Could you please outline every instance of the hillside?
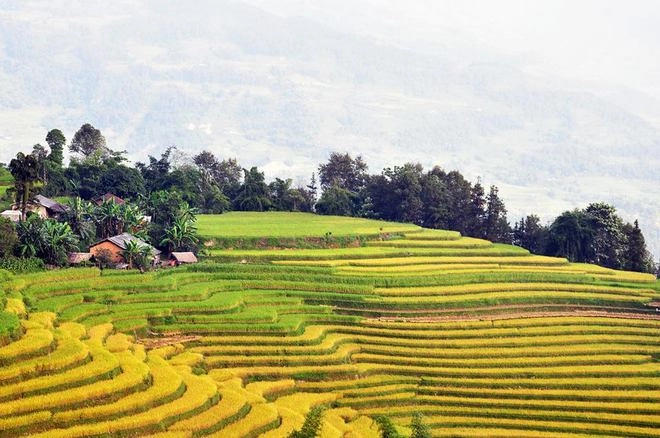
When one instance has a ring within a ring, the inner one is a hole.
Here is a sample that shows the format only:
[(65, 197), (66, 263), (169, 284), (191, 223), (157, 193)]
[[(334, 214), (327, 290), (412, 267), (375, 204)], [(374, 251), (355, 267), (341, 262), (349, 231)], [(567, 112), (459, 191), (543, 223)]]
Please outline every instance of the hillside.
[[(0, 293), (6, 310), (0, 314), (0, 336), (7, 344), (0, 347), (0, 438), (26, 433), (42, 437), (147, 434), (172, 437), (209, 436), (284, 436), (302, 424), (305, 413), (314, 405), (327, 404), (322, 426), (322, 437), (378, 437), (372, 415), (385, 414), (406, 435), (414, 412), (420, 412), (435, 436), (568, 436), (660, 436), (660, 340), (660, 318), (649, 304), (660, 299), (660, 283), (651, 275), (618, 271), (530, 254), (524, 249), (461, 236), (456, 233), (392, 224), (328, 217), (310, 226), (305, 215), (250, 214), (201, 218), (201, 229), (215, 238), (204, 263), (146, 273), (79, 268), (16, 276), (0, 272)], [(225, 247), (231, 241), (258, 237), (256, 248)], [(293, 240), (327, 246), (292, 249), (277, 245)]]

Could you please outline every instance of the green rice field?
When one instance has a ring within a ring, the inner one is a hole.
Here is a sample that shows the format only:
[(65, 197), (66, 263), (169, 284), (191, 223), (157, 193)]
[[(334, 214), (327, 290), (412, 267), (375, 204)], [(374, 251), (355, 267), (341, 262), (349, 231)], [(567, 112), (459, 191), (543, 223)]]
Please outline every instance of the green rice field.
[[(304, 416), (313, 406), (324, 405), (321, 437), (377, 437), (381, 435), (373, 416), (386, 415), (403, 436), (409, 436), (413, 415), (420, 412), (434, 437), (659, 437), (660, 429), (660, 317), (651, 303), (660, 301), (660, 284), (652, 275), (619, 271), (531, 254), (522, 249), (403, 224), (286, 213), (235, 213), (200, 217), (199, 230), (210, 239), (206, 257), (198, 264), (143, 273), (81, 267), (16, 276), (0, 271), (0, 340), (0, 437), (158, 436), (163, 437), (285, 437), (303, 424)], [(321, 238), (330, 230), (334, 236), (361, 236), (359, 242), (335, 240), (325, 247), (283, 248), (281, 239)], [(251, 249), (227, 248), (225, 239), (264, 239)]]

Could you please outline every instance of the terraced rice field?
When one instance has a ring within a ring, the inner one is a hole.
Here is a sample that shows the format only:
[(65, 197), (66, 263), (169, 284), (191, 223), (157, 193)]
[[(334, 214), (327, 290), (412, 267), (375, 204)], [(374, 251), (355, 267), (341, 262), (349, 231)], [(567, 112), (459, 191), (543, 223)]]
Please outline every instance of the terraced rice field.
[[(543, 437), (567, 436), (660, 437), (660, 317), (648, 304), (659, 300), (660, 285), (652, 276), (568, 263), (562, 259), (534, 256), (521, 249), (403, 225), (402, 230), (353, 248), (248, 250), (211, 248), (204, 264), (143, 274), (91, 269), (72, 269), (15, 277), (0, 273), (5, 309), (0, 324), (15, 336), (0, 349), (0, 437), (139, 435), (175, 436), (280, 437), (301, 426), (306, 412), (314, 405), (327, 405), (322, 428), (322, 437), (379, 437), (373, 416), (384, 413), (406, 435), (414, 412), (422, 413), (434, 436)], [(267, 230), (270, 215), (245, 217), (257, 221)], [(314, 237), (308, 230), (296, 237)]]

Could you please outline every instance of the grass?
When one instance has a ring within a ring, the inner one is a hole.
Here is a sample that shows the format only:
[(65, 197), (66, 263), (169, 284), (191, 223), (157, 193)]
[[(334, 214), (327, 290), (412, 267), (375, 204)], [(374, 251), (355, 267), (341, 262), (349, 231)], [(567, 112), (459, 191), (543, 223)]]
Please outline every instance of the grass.
[(247, 212), (231, 212), (220, 215), (199, 215), (197, 223), (199, 234), (208, 238), (281, 238), (310, 237), (324, 238), (328, 232), (334, 237), (343, 236), (376, 236), (382, 234), (404, 233), (408, 232), (421, 231), (420, 227), (413, 225), (374, 220), (335, 216), (324, 216), (306, 213), (270, 212), (263, 213)]

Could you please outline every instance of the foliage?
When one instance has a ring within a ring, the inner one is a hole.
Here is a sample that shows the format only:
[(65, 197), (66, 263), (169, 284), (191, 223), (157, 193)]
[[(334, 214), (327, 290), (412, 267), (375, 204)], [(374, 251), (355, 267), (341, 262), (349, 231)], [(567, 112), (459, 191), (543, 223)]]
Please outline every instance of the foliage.
[(380, 430), (380, 434), (381, 438), (403, 438), (397, 431), (395, 427), (390, 418), (384, 415), (375, 415), (374, 420), (378, 426)]
[(0, 268), (15, 273), (22, 273), (37, 272), (44, 269), (44, 262), (40, 258), (34, 257), (22, 257), (6, 256), (4, 257), (0, 257)]
[(248, 170), (243, 168), (244, 174), (244, 179), (234, 203), (235, 209), (246, 211), (265, 211), (270, 209), (272, 204), (269, 194), (268, 187), (265, 182), (264, 173), (258, 171), (257, 167), (253, 167)]
[(75, 133), (70, 145), (69, 146), (69, 150), (73, 153), (78, 153), (85, 157), (89, 157), (96, 153), (100, 153), (104, 156), (108, 154), (109, 150), (106, 145), (105, 137), (101, 133), (101, 132), (90, 124), (86, 123)]
[(4, 217), (0, 217), (0, 236), (2, 236), (0, 239), (0, 258), (6, 257), (12, 254), (14, 250), (14, 248), (18, 242), (18, 236), (14, 225), (12, 221)]
[(31, 215), (26, 221), (18, 222), (17, 231), (19, 239), (18, 250), (19, 254), (24, 257), (38, 257), (44, 260), (44, 263), (61, 266), (66, 264), (68, 253), (77, 249), (78, 239), (72, 231), (68, 223), (55, 221), (50, 219), (43, 220), (36, 215)]
[(412, 431), (411, 438), (431, 438), (431, 433), (430, 429), (423, 421), (423, 417), (421, 413), (417, 412), (413, 415), (411, 426)]
[(295, 430), (288, 435), (289, 438), (314, 438), (318, 436), (321, 427), (321, 423), (325, 409), (323, 406), (313, 406), (305, 417), (305, 422), (300, 430)]
[(357, 194), (364, 186), (366, 182), (367, 172), (367, 165), (361, 157), (352, 158), (350, 154), (346, 153), (342, 154), (335, 152), (331, 153), (327, 163), (319, 165), (319, 179), (321, 186), (324, 190), (334, 186)]
[(31, 197), (33, 189), (36, 183), (40, 181), (39, 166), (38, 159), (32, 155), (25, 155), (20, 151), (13, 160), (10, 161), (9, 168), (15, 181), (16, 193), (16, 201), (21, 206), (22, 218), (25, 221), (28, 201)]

